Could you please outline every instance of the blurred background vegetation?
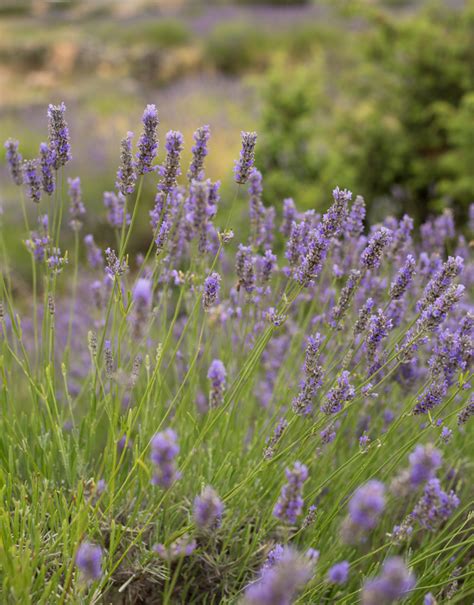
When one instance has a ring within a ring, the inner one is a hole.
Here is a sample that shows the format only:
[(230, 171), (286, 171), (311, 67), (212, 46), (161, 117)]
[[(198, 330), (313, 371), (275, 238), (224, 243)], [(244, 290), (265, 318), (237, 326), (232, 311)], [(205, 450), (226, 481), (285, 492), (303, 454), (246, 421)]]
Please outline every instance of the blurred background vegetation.
[[(39, 142), (46, 137), (46, 104), (65, 100), (72, 134), (74, 161), (68, 169), (70, 176), (81, 175), (87, 207), (102, 206), (102, 191), (113, 189), (121, 136), (130, 129), (138, 133), (144, 104), (156, 103), (160, 112), (162, 141), (167, 129), (180, 129), (185, 134), (187, 163), (195, 127), (209, 122), (212, 133), (207, 175), (222, 181), (224, 200), (232, 198), (232, 166), (240, 146), (240, 130), (257, 130), (259, 134), (257, 164), (264, 174), (265, 199), (280, 211), (282, 199), (292, 196), (300, 208), (325, 208), (331, 190), (337, 183), (365, 196), (372, 220), (408, 211), (420, 222), (430, 213), (451, 206), (458, 220), (463, 221), (474, 196), (474, 0), (265, 0), (202, 1), (196, 0), (54, 0), (0, 0), (0, 134), (20, 139), (23, 157), (36, 155)], [(15, 215), (17, 193), (7, 178), (2, 147), (0, 174), (0, 203), (11, 221)], [(146, 213), (137, 236), (149, 237)], [(104, 226), (90, 213), (91, 228), (99, 231)]]

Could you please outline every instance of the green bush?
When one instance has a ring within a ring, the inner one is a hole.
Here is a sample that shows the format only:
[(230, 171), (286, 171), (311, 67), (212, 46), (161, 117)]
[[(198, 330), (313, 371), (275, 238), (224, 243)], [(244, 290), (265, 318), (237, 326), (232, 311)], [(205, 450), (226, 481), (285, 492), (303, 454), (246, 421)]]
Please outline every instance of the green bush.
[(468, 7), (459, 12), (438, 9), (404, 20), (373, 11), (370, 23), (360, 31), (339, 38), (337, 47), (332, 46), (322, 54), (313, 52), (311, 60), (295, 71), (294, 66), (277, 67), (263, 90), (262, 139), (260, 143), (260, 161), (265, 172), (268, 197), (296, 190), (300, 204), (313, 206), (322, 202), (321, 193), (338, 182), (365, 195), (373, 213), (387, 192), (392, 192), (392, 202), (398, 212), (410, 210), (418, 220), (449, 203), (462, 219), (472, 198), (473, 134), (473, 49), (471, 41), (474, 10)]

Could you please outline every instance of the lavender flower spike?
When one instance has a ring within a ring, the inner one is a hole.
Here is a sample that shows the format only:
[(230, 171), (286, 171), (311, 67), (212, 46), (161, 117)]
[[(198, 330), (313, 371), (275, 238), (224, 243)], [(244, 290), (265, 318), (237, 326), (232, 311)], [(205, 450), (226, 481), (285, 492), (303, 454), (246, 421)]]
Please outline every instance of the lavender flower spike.
[(35, 203), (39, 203), (41, 198), (41, 185), (37, 170), (38, 168), (38, 160), (33, 159), (31, 160), (25, 160), (23, 166), (23, 170), (24, 180), (27, 190), (27, 194), (30, 199)]
[(76, 556), (76, 564), (85, 580), (89, 582), (99, 579), (102, 575), (102, 551), (101, 547), (87, 542), (82, 542), (78, 549)]
[(349, 571), (350, 565), (348, 561), (343, 561), (336, 564), (331, 567), (328, 572), (328, 581), (332, 583), (341, 585), (346, 583), (348, 579), (349, 575)]
[(152, 165), (157, 153), (158, 146), (157, 129), (159, 122), (157, 109), (154, 104), (149, 104), (145, 109), (142, 119), (144, 129), (138, 143), (138, 151), (136, 155), (136, 164), (137, 174), (142, 175), (150, 172), (154, 169)]
[(304, 503), (302, 498), (303, 486), (308, 477), (308, 470), (306, 466), (299, 462), (295, 462), (293, 469), (287, 468), (285, 471), (287, 482), (283, 487), (279, 498), (273, 510), (273, 515), (277, 518), (288, 523), (293, 524), (296, 522), (297, 518), (302, 512)]
[(392, 232), (388, 229), (383, 227), (376, 231), (370, 239), (367, 246), (361, 254), (361, 264), (369, 269), (377, 269), (380, 265), (381, 258), (385, 248), (389, 245), (392, 239)]
[(197, 496), (194, 501), (194, 520), (197, 526), (202, 529), (214, 529), (220, 525), (223, 512), (224, 506), (221, 500), (214, 489), (210, 486), (205, 487), (200, 496)]
[(68, 178), (70, 205), (69, 211), (70, 217), (69, 225), (73, 231), (79, 231), (82, 226), (81, 216), (85, 214), (85, 208), (82, 202), (82, 197), (80, 177), (73, 178)]
[(416, 263), (415, 259), (412, 255), (408, 255), (405, 262), (404, 266), (400, 269), (390, 287), (390, 298), (393, 300), (397, 300), (401, 298), (412, 280), (415, 273)]
[(380, 575), (373, 579), (366, 581), (363, 587), (362, 594), (362, 605), (389, 605), (397, 600), (406, 596), (416, 585), (415, 575), (408, 570), (403, 560), (399, 557), (393, 557), (385, 561)]
[(240, 159), (235, 163), (234, 174), (235, 182), (239, 184), (245, 184), (247, 181), (254, 164), (255, 155), (254, 151), (257, 138), (257, 134), (254, 132), (247, 132), (241, 131), (242, 142), (242, 146), (240, 154)]
[(48, 195), (52, 195), (55, 189), (55, 180), (53, 170), (53, 155), (47, 144), (43, 142), (40, 144), (39, 151), (39, 155), (41, 174), (42, 190)]
[(59, 105), (49, 105), (48, 110), (48, 125), (49, 145), (52, 155), (52, 166), (56, 171), (72, 159), (70, 148), (69, 129), (65, 117), (66, 107), (63, 102)]
[(4, 146), (6, 150), (6, 157), (9, 168), (10, 174), (14, 183), (17, 185), (21, 185), (23, 183), (22, 160), (22, 156), (18, 150), (19, 145), (19, 141), (10, 138), (5, 142)]
[(203, 181), (204, 177), (204, 173), (203, 168), (204, 164), (204, 160), (208, 153), (207, 146), (210, 136), (210, 129), (208, 125), (204, 125), (196, 130), (193, 136), (195, 143), (191, 150), (192, 152), (192, 160), (189, 167), (187, 175), (189, 182), (193, 180)]
[(209, 311), (212, 307), (219, 303), (219, 298), (221, 279), (220, 275), (216, 272), (214, 272), (206, 278), (204, 282), (204, 288), (202, 300), (202, 304), (205, 311)]
[(179, 452), (179, 446), (177, 442), (177, 434), (169, 428), (164, 431), (159, 433), (154, 436), (151, 442), (151, 452), (150, 456), (151, 460), (155, 466), (155, 470), (152, 480), (152, 484), (160, 486), (164, 488), (169, 488), (174, 482), (180, 478), (181, 474), (177, 471), (174, 459)]
[(226, 370), (222, 361), (215, 359), (210, 365), (207, 376), (211, 383), (209, 398), (209, 405), (210, 409), (214, 409), (220, 406), (223, 402), (226, 383)]
[(136, 176), (132, 151), (132, 144), (133, 132), (127, 132), (127, 135), (121, 140), (121, 153), (120, 155), (121, 163), (116, 176), (116, 186), (120, 193), (125, 196), (134, 192), (136, 181)]
[(321, 407), (322, 412), (328, 415), (336, 414), (343, 409), (345, 403), (350, 402), (355, 396), (355, 390), (349, 381), (350, 373), (347, 371), (343, 371), (339, 376), (337, 380), (337, 385), (328, 392), (325, 403)]
[(183, 135), (177, 131), (169, 131), (166, 136), (166, 145), (167, 154), (165, 163), (160, 169), (161, 180), (158, 186), (158, 190), (168, 193), (177, 185), (177, 177), (181, 174), (180, 165), (180, 155), (182, 151), (184, 142)]
[(313, 563), (310, 558), (299, 554), (290, 547), (284, 547), (275, 564), (263, 569), (258, 580), (247, 587), (243, 600), (241, 605), (290, 605), (300, 591), (311, 578), (313, 574)]

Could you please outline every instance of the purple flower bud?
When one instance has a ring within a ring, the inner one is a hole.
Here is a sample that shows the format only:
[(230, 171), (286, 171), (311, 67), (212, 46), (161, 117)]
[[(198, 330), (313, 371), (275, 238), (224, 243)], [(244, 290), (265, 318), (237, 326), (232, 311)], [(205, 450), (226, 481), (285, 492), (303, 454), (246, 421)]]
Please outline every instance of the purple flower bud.
[(332, 388), (328, 393), (326, 397), (326, 400), (321, 407), (321, 411), (326, 414), (329, 415), (335, 414), (342, 410), (345, 404), (351, 401), (355, 396), (355, 389), (349, 382), (350, 373), (348, 371), (344, 371), (337, 377), (337, 386)]
[(224, 394), (226, 386), (226, 370), (222, 361), (215, 359), (212, 362), (209, 368), (207, 376), (211, 383), (209, 397), (209, 408), (212, 409), (219, 407), (223, 402)]
[(379, 518), (385, 507), (385, 487), (383, 483), (375, 480), (371, 480), (357, 489), (354, 493), (349, 503), (349, 514), (352, 522), (361, 528), (365, 530), (373, 529), (378, 523)]
[(409, 571), (401, 558), (397, 557), (393, 557), (386, 560), (383, 565), (381, 574), (377, 577), (373, 579), (367, 580), (364, 584), (362, 592), (362, 605), (389, 605), (397, 600), (406, 596), (416, 585), (416, 580), (414, 574)]
[(92, 268), (97, 268), (103, 266), (103, 259), (102, 252), (99, 247), (95, 244), (93, 234), (89, 234), (84, 237), (84, 242), (86, 246), (87, 250), (87, 256), (89, 264)]
[(102, 575), (102, 550), (99, 546), (86, 542), (82, 542), (78, 549), (76, 556), (76, 564), (86, 581), (90, 582), (99, 579)]
[(136, 175), (133, 161), (132, 144), (133, 132), (128, 132), (121, 142), (121, 152), (120, 156), (121, 162), (120, 166), (117, 172), (116, 183), (116, 187), (123, 196), (133, 193), (136, 182)]
[(217, 272), (214, 272), (206, 278), (204, 282), (204, 288), (202, 300), (202, 304), (205, 311), (209, 310), (214, 306), (219, 303), (219, 294), (220, 290), (221, 278)]
[(370, 239), (367, 246), (361, 254), (361, 264), (369, 269), (377, 269), (380, 265), (381, 258), (385, 248), (389, 245), (392, 239), (392, 232), (388, 229), (383, 227), (376, 231)]
[(390, 287), (390, 299), (397, 300), (403, 296), (415, 273), (416, 263), (415, 259), (412, 255), (408, 255), (405, 262), (404, 266), (400, 269)]
[(210, 136), (210, 129), (208, 125), (204, 125), (196, 130), (193, 136), (195, 143), (191, 150), (193, 156), (188, 170), (187, 177), (190, 182), (194, 180), (200, 181), (204, 180), (204, 173), (203, 168), (204, 164), (204, 160), (208, 153), (207, 146)]
[(80, 177), (73, 178), (68, 178), (70, 205), (69, 211), (70, 217), (69, 225), (73, 231), (79, 231), (82, 226), (82, 222), (79, 218), (84, 215), (86, 211), (82, 201), (82, 197)]
[(435, 448), (430, 444), (425, 446), (421, 445), (417, 445), (414, 451), (409, 455), (410, 469), (409, 473), (410, 481), (413, 486), (418, 486), (433, 477), (437, 469), (441, 466), (442, 460), (441, 452)]
[(150, 172), (154, 169), (152, 165), (157, 153), (158, 146), (157, 129), (159, 122), (157, 109), (152, 103), (145, 108), (142, 119), (143, 125), (143, 133), (140, 138), (138, 144), (138, 151), (136, 155), (136, 169), (138, 174), (142, 175)]
[[(123, 227), (125, 206), (125, 196), (121, 193), (116, 194), (113, 192), (104, 192), (103, 199), (104, 206), (108, 209), (107, 220), (112, 228), (120, 229)], [(126, 215), (126, 225), (129, 225), (131, 220), (129, 212)]]
[(69, 131), (65, 117), (66, 107), (63, 102), (56, 106), (50, 104), (48, 108), (48, 125), (49, 145), (52, 155), (52, 166), (56, 171), (72, 159), (70, 148)]
[(211, 486), (205, 487), (200, 496), (197, 496), (194, 501), (194, 520), (197, 526), (202, 529), (213, 529), (219, 526), (221, 522), (224, 506), (221, 500), (218, 496), (216, 492)]
[(255, 288), (255, 277), (254, 260), (251, 247), (240, 244), (236, 256), (236, 273), (239, 280), (239, 287), (243, 287), (249, 295)]
[(235, 162), (234, 173), (234, 177), (237, 184), (245, 184), (247, 181), (254, 164), (255, 155), (254, 151), (257, 138), (257, 134), (254, 132), (247, 132), (241, 131), (242, 141), (242, 147), (239, 160)]
[(311, 578), (313, 574), (313, 565), (310, 559), (304, 556), (299, 554), (290, 547), (285, 547), (283, 552), (275, 564), (262, 571), (258, 580), (247, 587), (243, 601), (243, 605), (288, 605), (293, 602), (299, 592)]
[(21, 185), (23, 182), (22, 157), (18, 150), (19, 145), (19, 141), (10, 138), (5, 142), (4, 146), (6, 150), (6, 157), (9, 168), (10, 174), (14, 183), (17, 185)]
[(348, 561), (343, 561), (336, 564), (331, 567), (328, 572), (328, 581), (334, 584), (342, 585), (348, 582), (349, 572), (350, 565)]
[(177, 177), (181, 174), (180, 165), (180, 155), (182, 151), (184, 142), (183, 135), (177, 131), (169, 131), (166, 136), (166, 143), (165, 145), (167, 152), (166, 160), (164, 165), (160, 167), (160, 172), (161, 180), (158, 185), (158, 189), (168, 194), (177, 185)]
[(41, 197), (41, 183), (38, 174), (38, 162), (37, 158), (32, 160), (25, 160), (23, 164), (23, 179), (26, 186), (27, 192), (28, 197), (34, 202), (39, 204)]
[(55, 189), (55, 180), (53, 170), (53, 156), (50, 149), (46, 143), (40, 143), (39, 156), (41, 172), (41, 182), (43, 191), (48, 195), (52, 195)]
[(152, 480), (152, 484), (160, 486), (164, 488), (169, 488), (181, 476), (175, 465), (175, 458), (179, 452), (179, 446), (177, 442), (177, 434), (169, 428), (164, 431), (156, 434), (151, 441), (151, 452), (150, 457), (152, 462), (155, 466), (155, 468)]
[(283, 487), (279, 498), (273, 510), (273, 515), (282, 521), (292, 524), (296, 522), (298, 516), (302, 514), (304, 502), (302, 497), (303, 485), (308, 477), (308, 471), (307, 467), (299, 462), (295, 462), (293, 469), (287, 468), (285, 471), (287, 482)]

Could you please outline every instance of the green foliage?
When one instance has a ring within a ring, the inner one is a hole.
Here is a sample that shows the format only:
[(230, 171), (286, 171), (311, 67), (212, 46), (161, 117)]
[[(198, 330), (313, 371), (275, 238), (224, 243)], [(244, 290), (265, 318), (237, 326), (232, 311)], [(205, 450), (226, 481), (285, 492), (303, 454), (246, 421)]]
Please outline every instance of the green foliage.
[(244, 21), (234, 23), (226, 23), (215, 28), (206, 41), (205, 50), (205, 56), (208, 62), (219, 70), (230, 75), (236, 75), (252, 68), (262, 67), (268, 60), (268, 53), (270, 46), (270, 37), (268, 33), (259, 31), (259, 29)]
[[(281, 195), (297, 186), (298, 201), (304, 205), (321, 199), (321, 191), (339, 182), (364, 194), (373, 208), (388, 193), (392, 192), (396, 211), (410, 210), (419, 221), (428, 213), (445, 205), (448, 198), (459, 216), (463, 216), (472, 197), (472, 107), (473, 73), (472, 40), (473, 10), (467, 7), (463, 12), (433, 10), (405, 21), (374, 11), (363, 31), (339, 38), (339, 45), (324, 54), (313, 52), (311, 61), (296, 70), (291, 65), (283, 69), (278, 65), (263, 92), (264, 108), (262, 119), (263, 141), (260, 147), (262, 167), (269, 176), (266, 180), (268, 196)], [(324, 92), (316, 95), (314, 89), (316, 80)]]

